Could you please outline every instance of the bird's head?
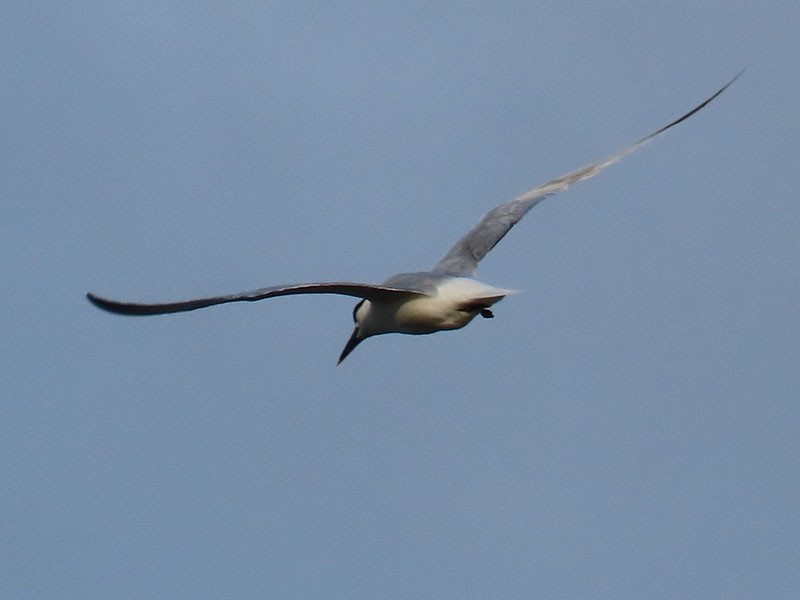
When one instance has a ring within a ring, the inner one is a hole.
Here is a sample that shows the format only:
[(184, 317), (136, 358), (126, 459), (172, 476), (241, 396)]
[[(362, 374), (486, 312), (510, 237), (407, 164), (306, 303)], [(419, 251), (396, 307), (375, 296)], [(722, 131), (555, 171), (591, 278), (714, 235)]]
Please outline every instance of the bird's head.
[(372, 304), (367, 300), (363, 299), (356, 304), (353, 310), (352, 315), (355, 326), (352, 334), (345, 346), (338, 360), (337, 365), (341, 363), (361, 341), (372, 335), (365, 326), (366, 321)]

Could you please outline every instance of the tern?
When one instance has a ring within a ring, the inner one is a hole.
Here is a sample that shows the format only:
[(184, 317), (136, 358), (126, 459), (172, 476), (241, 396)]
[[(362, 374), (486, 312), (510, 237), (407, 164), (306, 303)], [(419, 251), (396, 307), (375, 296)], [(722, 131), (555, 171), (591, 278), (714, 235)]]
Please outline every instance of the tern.
[(240, 293), (166, 303), (139, 303), (110, 300), (87, 292), (87, 299), (96, 306), (112, 313), (136, 316), (183, 312), (231, 302), (251, 302), (275, 297), (303, 294), (336, 294), (360, 298), (353, 310), (354, 329), (338, 359), (338, 365), (366, 338), (386, 333), (425, 334), (462, 328), (479, 315), (485, 318), (493, 318), (492, 306), (514, 291), (485, 284), (474, 279), (478, 264), (525, 214), (544, 199), (566, 189), (574, 183), (591, 178), (701, 110), (726, 90), (742, 73), (740, 72), (719, 90), (686, 113), (659, 129), (604, 159), (557, 177), (491, 210), (468, 232), (455, 243), (438, 263), (429, 271), (393, 275), (379, 285), (354, 282), (316, 282), (268, 287)]

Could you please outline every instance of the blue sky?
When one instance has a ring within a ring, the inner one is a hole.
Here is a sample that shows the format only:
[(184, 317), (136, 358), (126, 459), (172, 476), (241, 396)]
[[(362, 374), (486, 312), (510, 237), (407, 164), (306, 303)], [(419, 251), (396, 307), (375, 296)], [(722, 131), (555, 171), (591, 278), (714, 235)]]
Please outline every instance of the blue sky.
[[(692, 2), (579, 6), (568, 3), (345, 3), (324, 7), (291, 3), (6, 3), (0, 14), (3, 204), (0, 226), (0, 271), (3, 275), (0, 351), (0, 585), (8, 598), (791, 598), (800, 586), (800, 377), (799, 36), (797, 3)], [(383, 336), (366, 341), (338, 368), (335, 361), (351, 330), (351, 300), (337, 297), (296, 297), (141, 320), (105, 315), (84, 301), (86, 290), (130, 300), (172, 300), (310, 280), (380, 281), (396, 272), (428, 268), (490, 208), (556, 175), (602, 157), (664, 124), (714, 91), (744, 66), (747, 74), (706, 110), (618, 165), (535, 208), (480, 266), (482, 281), (524, 291), (495, 306), (496, 319), (434, 336)]]

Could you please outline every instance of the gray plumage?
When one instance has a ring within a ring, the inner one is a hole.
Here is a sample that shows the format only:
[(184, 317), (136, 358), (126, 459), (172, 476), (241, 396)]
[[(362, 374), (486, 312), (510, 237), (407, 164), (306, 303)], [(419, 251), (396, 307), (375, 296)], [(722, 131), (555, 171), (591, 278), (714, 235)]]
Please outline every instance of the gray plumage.
[(574, 183), (594, 177), (604, 168), (613, 164), (645, 145), (659, 135), (692, 116), (712, 101), (729, 87), (744, 72), (742, 71), (718, 91), (693, 109), (663, 127), (602, 160), (580, 168), (551, 180), (519, 196), (510, 202), (496, 207), (484, 216), (476, 226), (460, 239), (434, 268), (435, 272), (472, 276), (476, 272), (478, 264), (525, 214), (541, 201), (557, 193), (565, 190)]

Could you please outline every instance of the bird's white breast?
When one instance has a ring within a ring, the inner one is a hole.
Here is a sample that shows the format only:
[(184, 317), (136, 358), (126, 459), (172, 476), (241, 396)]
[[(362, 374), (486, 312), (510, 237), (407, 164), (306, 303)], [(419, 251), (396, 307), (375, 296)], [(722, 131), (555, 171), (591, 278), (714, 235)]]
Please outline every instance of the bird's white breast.
[(470, 322), (481, 309), (470, 305), (479, 304), (485, 307), (495, 303), (513, 291), (487, 285), (470, 278), (452, 278), (443, 281), (438, 287), (435, 295), (424, 297), (416, 297), (389, 305), (372, 305), (370, 312), (375, 322), (391, 331), (416, 334), (432, 333), (436, 331), (461, 328)]

